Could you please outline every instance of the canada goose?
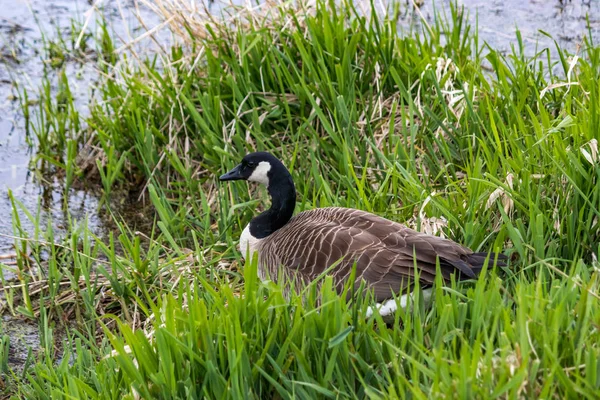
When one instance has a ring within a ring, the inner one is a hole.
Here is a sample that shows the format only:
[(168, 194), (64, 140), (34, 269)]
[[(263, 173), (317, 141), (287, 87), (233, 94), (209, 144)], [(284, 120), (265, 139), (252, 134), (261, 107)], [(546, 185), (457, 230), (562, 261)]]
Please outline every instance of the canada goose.
[[(281, 267), (295, 280), (306, 283), (313, 280), (329, 267), (338, 262), (330, 272), (337, 290), (341, 292), (356, 263), (355, 286), (364, 280), (368, 288), (372, 289), (378, 302), (381, 315), (394, 313), (396, 306), (393, 296), (405, 294), (400, 305), (405, 308), (406, 294), (412, 287), (415, 268), (419, 270), (419, 280), (422, 287), (432, 286), (436, 275), (436, 260), (439, 260), (440, 270), (445, 282), (456, 272), (458, 278), (475, 278), (485, 263), (488, 253), (475, 253), (469, 249), (450, 240), (418, 232), (401, 224), (362, 210), (336, 207), (320, 208), (302, 212), (292, 218), (296, 200), (296, 191), (291, 175), (284, 165), (274, 156), (266, 152), (257, 152), (246, 155), (239, 165), (220, 177), (220, 181), (246, 180), (266, 185), (272, 200), (271, 208), (252, 219), (242, 232), (239, 244), (242, 255), (258, 253), (258, 271), (262, 280), (267, 276), (275, 280)], [(499, 261), (507, 258), (502, 254), (497, 254)], [(492, 253), (489, 258), (494, 259), (496, 255)]]

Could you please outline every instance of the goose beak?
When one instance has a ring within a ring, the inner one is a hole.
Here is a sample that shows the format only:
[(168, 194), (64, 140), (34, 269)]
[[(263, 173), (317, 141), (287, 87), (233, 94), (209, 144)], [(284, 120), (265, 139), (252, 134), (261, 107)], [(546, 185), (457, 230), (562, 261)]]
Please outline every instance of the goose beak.
[(241, 164), (235, 167), (231, 170), (225, 174), (220, 176), (219, 179), (221, 181), (225, 181), (240, 180), (245, 179), (241, 174), (240, 170), (241, 168)]

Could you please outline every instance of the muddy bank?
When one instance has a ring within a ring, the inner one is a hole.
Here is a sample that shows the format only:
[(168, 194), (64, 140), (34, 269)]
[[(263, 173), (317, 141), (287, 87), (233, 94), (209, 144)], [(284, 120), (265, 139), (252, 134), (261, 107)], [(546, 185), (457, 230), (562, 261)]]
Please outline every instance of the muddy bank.
[[(88, 225), (95, 234), (102, 236), (115, 227), (108, 214), (99, 210), (101, 195), (100, 189), (84, 189), (76, 186), (65, 193), (61, 177), (40, 173), (36, 168), (35, 134), (26, 130), (27, 123), (19, 99), (23, 92), (27, 89), (34, 121), (39, 89), (46, 73), (53, 87), (57, 82), (57, 77), (61, 69), (52, 69), (43, 58), (43, 48), (44, 38), (55, 41), (59, 36), (69, 43), (76, 33), (73, 29), (85, 22), (85, 12), (90, 9), (90, 1), (48, 0), (14, 1), (0, 0), (0, 75), (0, 256), (14, 255), (14, 242), (13, 213), (9, 191), (22, 206), (18, 207), (23, 229), (31, 234), (36, 224), (44, 231), (50, 222), (56, 238), (60, 238), (72, 222), (88, 220)], [(1, 354), (8, 362), (8, 366), (18, 371), (23, 367), (31, 350), (35, 354), (40, 345), (39, 327), (37, 323), (24, 318), (5, 315), (0, 316), (0, 338), (5, 337), (9, 339), (8, 354)], [(141, 34), (143, 30), (134, 15), (133, 2), (121, 2), (109, 1), (102, 10), (97, 10), (88, 27), (88, 32), (97, 32), (96, 15), (104, 17), (115, 36), (127, 41)], [(88, 102), (97, 82), (97, 74), (92, 63), (94, 55), (90, 54), (90, 61), (67, 59), (62, 68), (68, 77), (78, 110), (85, 116)], [(114, 210), (128, 221), (145, 222), (139, 207), (132, 205), (132, 199), (122, 196), (115, 201)], [(14, 258), (2, 257), (0, 263), (4, 279), (8, 281), (14, 278), (15, 267)], [(147, 10), (144, 15), (150, 26), (158, 24), (160, 20)], [(0, 290), (0, 308), (6, 312), (4, 294)], [(37, 221), (31, 222), (22, 210), (29, 210)], [(88, 37), (88, 46), (94, 47), (93, 38)]]

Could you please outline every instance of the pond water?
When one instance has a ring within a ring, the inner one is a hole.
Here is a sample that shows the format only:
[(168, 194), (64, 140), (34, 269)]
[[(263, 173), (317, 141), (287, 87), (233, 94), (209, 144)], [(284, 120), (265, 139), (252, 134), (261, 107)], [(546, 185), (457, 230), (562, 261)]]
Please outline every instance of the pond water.
[[(540, 31), (548, 33), (563, 47), (574, 53), (578, 46), (583, 44), (583, 38), (588, 34), (587, 20), (589, 16), (589, 25), (594, 38), (599, 38), (600, 30), (600, 1), (594, 0), (463, 0), (458, 2), (468, 12), (470, 22), (474, 25), (478, 21), (480, 42), (486, 42), (493, 48), (506, 53), (510, 51), (512, 45), (516, 44), (516, 29), (518, 28), (522, 35), (526, 54), (530, 56), (535, 55), (536, 49), (555, 48), (552, 39), (544, 35)], [(433, 16), (434, 3), (446, 10), (454, 0), (432, 1), (420, 0), (424, 3), (420, 10), (426, 20), (432, 20)]]
[[(82, 0), (0, 0), (0, 114), (0, 257), (13, 251), (12, 207), (8, 196), (9, 190), (29, 211), (41, 210), (40, 218), (44, 227), (50, 218), (59, 235), (70, 218), (80, 220), (87, 217), (93, 230), (101, 236), (109, 227), (109, 222), (98, 212), (99, 196), (97, 192), (71, 189), (65, 204), (64, 191), (58, 178), (38, 175), (32, 167), (36, 149), (30, 146), (34, 139), (26, 135), (25, 122), (18, 98), (19, 93), (15, 84), (28, 89), (30, 99), (37, 99), (37, 89), (42, 81), (44, 69), (40, 53), (42, 36), (56, 37), (57, 32), (67, 38), (71, 33), (71, 18), (83, 22), (92, 1)], [(478, 21), (480, 41), (506, 53), (515, 42), (515, 27), (521, 29), (527, 55), (534, 55), (537, 49), (553, 46), (552, 40), (538, 32), (547, 31), (563, 46), (571, 52), (576, 52), (587, 32), (588, 17), (593, 36), (600, 39), (600, 0), (462, 0), (471, 22)], [(102, 12), (115, 34), (126, 41), (143, 33), (133, 11), (134, 5), (131, 0), (104, 1)], [(81, 112), (85, 112), (87, 101), (94, 86), (96, 75), (91, 65), (70, 60), (65, 67), (72, 84), (71, 88)], [(421, 17), (431, 22), (436, 5), (447, 10), (451, 0), (433, 2), (428, 0), (414, 1), (423, 5), (416, 10), (412, 0), (400, 0), (405, 10), (400, 21), (404, 32), (423, 29)], [(37, 342), (36, 327), (24, 324), (18, 330), (13, 319), (5, 315), (0, 321), (0, 333), (21, 334), (23, 340), (11, 343), (14, 354), (10, 361), (16, 365), (23, 361), (28, 347)], [(160, 19), (149, 11), (141, 9), (145, 23), (150, 29), (160, 23)], [(377, 7), (383, 8), (390, 1), (374, 0)], [(211, 10), (218, 15), (219, 5), (210, 4)], [(93, 17), (88, 30), (95, 30)], [(24, 227), (31, 230), (32, 224), (25, 221)], [(369, 1), (356, 0), (368, 7)], [(167, 42), (169, 34), (160, 36)]]

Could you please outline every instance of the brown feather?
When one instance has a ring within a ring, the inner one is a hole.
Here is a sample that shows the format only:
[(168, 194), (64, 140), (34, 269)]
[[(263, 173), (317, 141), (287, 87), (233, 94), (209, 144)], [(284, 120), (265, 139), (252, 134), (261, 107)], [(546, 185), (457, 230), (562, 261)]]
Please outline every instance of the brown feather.
[(377, 300), (381, 301), (411, 289), (414, 284), (415, 267), (418, 271), (421, 285), (426, 286), (433, 284), (436, 274), (436, 262), (438, 258), (443, 280), (448, 281), (453, 273), (457, 273), (459, 277), (475, 278), (487, 257), (487, 253), (476, 253), (450, 240), (417, 232), (403, 225), (361, 210), (332, 207), (306, 211), (297, 215), (281, 228), (262, 240), (258, 248), (259, 258), (259, 272), (263, 278), (267, 275), (276, 280), (280, 266), (292, 273), (296, 281), (307, 283), (315, 279), (335, 262), (341, 260), (331, 272), (337, 289), (341, 291), (356, 262), (356, 288), (364, 280), (369, 288), (373, 289)]

